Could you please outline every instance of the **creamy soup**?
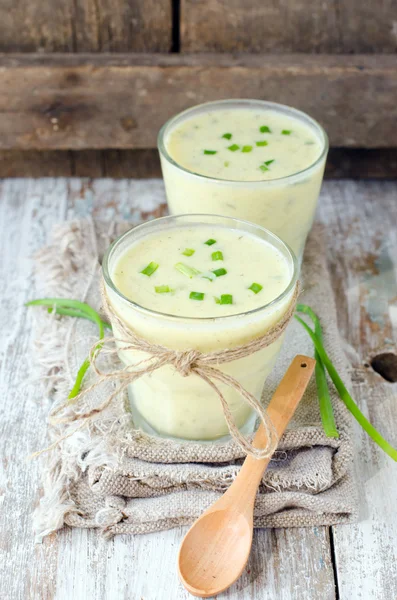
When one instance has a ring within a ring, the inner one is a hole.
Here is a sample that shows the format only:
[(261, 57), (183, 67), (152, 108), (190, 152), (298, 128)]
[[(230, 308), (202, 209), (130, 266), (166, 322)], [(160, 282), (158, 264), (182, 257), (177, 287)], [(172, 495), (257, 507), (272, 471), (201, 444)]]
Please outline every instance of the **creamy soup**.
[[(130, 231), (114, 248), (108, 266), (112, 285), (107, 285), (108, 297), (115, 310), (125, 323), (145, 339), (179, 350), (194, 349), (208, 351), (234, 347), (261, 335), (280, 319), (290, 305), (292, 290), (285, 294), (294, 275), (294, 266), (291, 256), (281, 242), (267, 234), (267, 240), (243, 229), (198, 223), (170, 227), (170, 221), (161, 219)], [(181, 377), (172, 366), (165, 366), (148, 376), (143, 377), (130, 386), (130, 397), (134, 419), (140, 427), (157, 434), (187, 439), (210, 440), (225, 436), (228, 432), (219, 399), (214, 391), (197, 376)], [(282, 342), (280, 337), (275, 343), (251, 356), (220, 366), (222, 370), (237, 378), (255, 397), (260, 397), (264, 382), (276, 359)], [(220, 385), (239, 427), (243, 428), (248, 422), (252, 428), (254, 414), (241, 397), (232, 388)], [(119, 356), (126, 364), (133, 365), (147, 357), (140, 352), (126, 350), (120, 343)]]
[(289, 244), (298, 256), (302, 254), (307, 235), (311, 227), (322, 180), (326, 154), (326, 139), (320, 127), (303, 114), (283, 107), (269, 108), (266, 103), (246, 101), (211, 103), (194, 108), (176, 118), (163, 128), (160, 138), (160, 152), (168, 202), (171, 213), (211, 213), (235, 217), (251, 221), (271, 230)]

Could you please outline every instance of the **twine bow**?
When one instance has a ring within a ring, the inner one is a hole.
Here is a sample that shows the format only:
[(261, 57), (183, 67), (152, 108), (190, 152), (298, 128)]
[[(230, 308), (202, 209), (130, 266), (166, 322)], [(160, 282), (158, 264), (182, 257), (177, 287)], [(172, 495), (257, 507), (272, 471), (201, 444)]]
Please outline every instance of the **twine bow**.
[[(50, 418), (51, 424), (66, 423), (78, 420), (86, 420), (101, 412), (110, 405), (113, 400), (131, 384), (141, 377), (157, 370), (166, 365), (171, 365), (183, 378), (195, 374), (208, 384), (219, 397), (230, 434), (244, 452), (258, 459), (269, 458), (277, 447), (278, 439), (272, 423), (261, 403), (234, 378), (220, 370), (217, 366), (243, 358), (267, 347), (282, 335), (293, 315), (299, 291), (299, 284), (297, 282), (289, 307), (280, 320), (262, 336), (247, 343), (234, 348), (205, 353), (192, 349), (184, 351), (175, 350), (148, 341), (140, 337), (123, 322), (114, 311), (109, 302), (102, 281), (102, 298), (105, 311), (112, 324), (116, 326), (122, 337), (110, 337), (93, 345), (89, 355), (90, 364), (97, 377), (96, 381), (74, 398), (72, 402), (78, 402), (83, 396), (96, 389), (104, 382), (114, 381), (120, 383), (117, 389), (99, 405), (85, 412), (75, 412), (64, 417), (56, 417), (71, 401), (56, 408)], [(256, 448), (240, 431), (235, 423), (227, 401), (218, 386), (219, 383), (226, 385), (238, 392), (241, 396), (258, 415), (265, 429), (267, 441), (265, 448)], [(117, 354), (116, 342), (123, 352), (134, 351), (145, 352), (148, 357), (136, 363), (112, 372), (103, 371), (98, 367), (97, 358), (105, 345), (111, 345), (110, 354)]]

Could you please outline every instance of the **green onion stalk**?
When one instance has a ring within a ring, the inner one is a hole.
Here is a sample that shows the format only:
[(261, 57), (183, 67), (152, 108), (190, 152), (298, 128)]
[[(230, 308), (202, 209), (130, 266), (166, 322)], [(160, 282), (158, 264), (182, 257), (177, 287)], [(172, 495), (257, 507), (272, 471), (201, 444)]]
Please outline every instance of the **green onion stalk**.
[[(326, 369), (342, 401), (357, 421), (375, 443), (387, 454), (394, 460), (397, 461), (397, 449), (390, 445), (367, 419), (354, 401), (325, 350), (322, 340), (322, 334), (318, 317), (308, 305), (298, 304), (296, 310), (309, 316), (312, 320), (315, 327), (314, 332), (303, 319), (296, 315), (294, 316), (297, 320), (304, 328), (311, 338), (314, 345), (316, 354), (320, 360), (320, 364)], [(324, 379), (320, 383), (322, 391), (324, 388)], [(324, 412), (323, 423), (325, 418), (330, 416)], [(325, 396), (323, 399), (323, 405), (327, 404)], [(329, 423), (331, 427), (331, 420)]]
[[(111, 329), (111, 325), (101, 319), (99, 314), (90, 306), (86, 303), (74, 300), (61, 298), (44, 298), (27, 302), (25, 306), (47, 306), (49, 314), (55, 310), (57, 314), (86, 319), (91, 321), (98, 326), (100, 340), (104, 340), (104, 329)], [(81, 389), (84, 377), (90, 365), (89, 359), (87, 357), (80, 367), (77, 374), (75, 382), (67, 398), (71, 400), (77, 396)], [(99, 349), (102, 347), (102, 343), (99, 343), (96, 348)]]

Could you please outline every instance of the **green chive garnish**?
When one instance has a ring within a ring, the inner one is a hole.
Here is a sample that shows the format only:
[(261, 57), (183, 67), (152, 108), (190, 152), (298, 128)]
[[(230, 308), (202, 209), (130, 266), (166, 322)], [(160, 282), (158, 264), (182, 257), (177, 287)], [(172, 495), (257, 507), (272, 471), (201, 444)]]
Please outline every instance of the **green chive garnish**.
[(225, 167), (227, 167), (231, 164), (230, 163), (229, 161), (225, 161), (224, 164)]
[(234, 144), (230, 146), (226, 149), (228, 149), (233, 152), (237, 151), (239, 148), (240, 147), (236, 144)]
[(218, 152), (214, 150), (205, 150), (203, 151), (205, 155), (214, 155)]
[(150, 262), (141, 272), (143, 274), (150, 276), (156, 271), (159, 266), (159, 264), (154, 262)]
[(289, 135), (291, 134), (291, 130), (282, 130), (282, 135)]
[(260, 165), (259, 168), (264, 172), (269, 171), (268, 167), (264, 165)]
[(215, 261), (220, 260), (224, 260), (223, 255), (224, 254), (220, 251), (217, 251), (212, 253), (212, 260)]
[(186, 248), (182, 253), (183, 255), (188, 256), (192, 256), (195, 252), (195, 250), (190, 248)]
[(220, 298), (219, 304), (233, 304), (233, 299), (232, 295), (228, 294), (222, 294)]
[(274, 159), (270, 159), (272, 160), (265, 161), (264, 164), (267, 166), (273, 163), (274, 161)]
[(200, 273), (201, 272), (196, 269), (182, 263), (176, 263), (175, 268), (183, 274), (190, 278), (192, 278), (200, 274)]
[(255, 294), (259, 293), (263, 288), (263, 286), (255, 282), (251, 284), (251, 285), (248, 289), (252, 290)]
[(209, 238), (211, 239), (209, 239), (205, 242), (204, 243), (209, 246), (210, 246), (216, 243), (216, 240)]
[(167, 285), (161, 285), (159, 286), (155, 286), (155, 289), (156, 293), (168, 293), (174, 291)]
[(203, 300), (205, 295), (204, 293), (196, 292), (192, 291), (189, 296), (190, 299), (195, 300), (201, 301)]
[(215, 277), (219, 277), (227, 274), (227, 270), (223, 268), (218, 269), (214, 270), (211, 272), (213, 273), (217, 276)]
[(242, 151), (243, 153), (247, 153), (251, 152), (253, 147), (249, 145), (247, 145), (242, 147)]
[(261, 133), (271, 133), (271, 131), (269, 127), (265, 125), (264, 125), (259, 128), (259, 129)]
[(232, 134), (230, 133), (226, 133), (222, 135), (222, 139), (223, 138), (230, 140), (232, 138)]
[(216, 279), (216, 275), (212, 272), (210, 271), (206, 271), (201, 274), (201, 278), (203, 278), (208, 280), (211, 282), (215, 280)]
[(264, 140), (265, 141), (258, 141), (256, 142), (256, 146), (261, 147), (267, 146), (268, 144), (268, 142)]

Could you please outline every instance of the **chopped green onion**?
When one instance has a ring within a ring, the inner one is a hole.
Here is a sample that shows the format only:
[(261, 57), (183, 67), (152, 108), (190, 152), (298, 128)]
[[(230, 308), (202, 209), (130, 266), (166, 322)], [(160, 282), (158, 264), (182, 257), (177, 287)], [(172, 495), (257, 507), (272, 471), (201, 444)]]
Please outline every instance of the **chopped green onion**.
[(251, 152), (253, 147), (249, 145), (246, 145), (242, 147), (242, 151), (243, 153), (247, 153)]
[(259, 129), (261, 133), (271, 133), (271, 131), (269, 127), (265, 125), (263, 127), (262, 125)]
[(259, 168), (264, 172), (269, 171), (268, 167), (264, 165), (260, 165)]
[(263, 286), (255, 282), (251, 284), (251, 285), (248, 289), (252, 290), (255, 294), (259, 293), (263, 288)]
[(176, 265), (175, 263), (175, 268), (180, 272), (186, 276), (190, 278), (192, 278), (200, 274), (200, 271), (183, 263), (177, 263)]
[(229, 161), (225, 161), (224, 164), (225, 167), (227, 167), (231, 164), (230, 163)]
[(219, 277), (227, 274), (227, 270), (223, 268), (218, 269), (214, 270), (211, 272), (213, 273), (217, 276), (215, 277)]
[(273, 163), (274, 161), (274, 159), (270, 159), (272, 160), (265, 161), (264, 164), (267, 166)]
[(206, 271), (201, 274), (201, 278), (207, 279), (208, 280), (212, 282), (213, 281), (216, 279), (216, 275), (212, 272), (210, 271)]
[[(375, 443), (387, 454), (394, 460), (397, 461), (397, 449), (393, 448), (367, 419), (360, 410), (349, 393), (325, 350), (321, 339), (301, 318), (295, 315), (296, 320), (298, 320), (305, 329), (313, 341), (316, 351), (333, 382), (340, 398), (361, 426)], [(310, 308), (305, 305), (297, 304), (297, 311), (302, 312), (311, 316), (311, 312), (318, 322), (318, 317)]]
[(235, 144), (232, 145), (227, 148), (228, 149), (233, 152), (237, 151), (239, 149), (239, 145)]
[(289, 135), (291, 134), (291, 130), (282, 130), (282, 135)]
[(224, 254), (220, 251), (217, 251), (212, 253), (212, 260), (215, 261), (220, 260), (224, 260), (223, 255)]
[(205, 294), (200, 292), (196, 292), (192, 291), (189, 296), (190, 299), (195, 300), (202, 301), (204, 298)]
[(161, 285), (159, 286), (155, 286), (155, 289), (156, 293), (168, 293), (174, 291), (167, 285)]
[(209, 238), (211, 239), (209, 239), (205, 242), (204, 243), (209, 246), (210, 246), (216, 243), (216, 240)]
[(183, 255), (188, 256), (192, 256), (195, 252), (195, 250), (190, 248), (186, 248), (182, 253)]
[(268, 144), (269, 143), (265, 140), (261, 141), (257, 141), (256, 143), (256, 146), (261, 147), (267, 146)]
[(214, 150), (205, 150), (203, 151), (204, 155), (214, 155), (218, 152)]
[(140, 272), (145, 275), (150, 276), (156, 271), (159, 266), (159, 264), (155, 262), (151, 262)]
[(232, 138), (232, 134), (230, 133), (226, 133), (222, 135), (222, 139), (223, 138), (230, 140)]
[(220, 298), (219, 304), (224, 305), (229, 304), (233, 304), (233, 300), (232, 295), (228, 294), (222, 294)]

